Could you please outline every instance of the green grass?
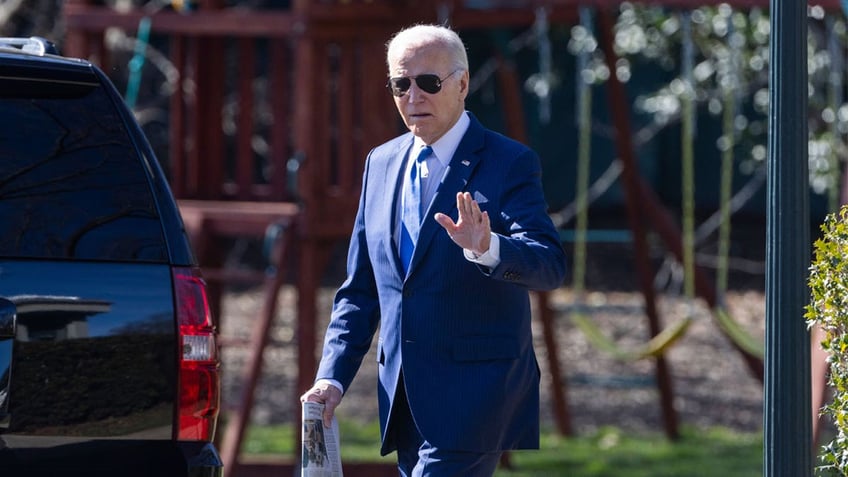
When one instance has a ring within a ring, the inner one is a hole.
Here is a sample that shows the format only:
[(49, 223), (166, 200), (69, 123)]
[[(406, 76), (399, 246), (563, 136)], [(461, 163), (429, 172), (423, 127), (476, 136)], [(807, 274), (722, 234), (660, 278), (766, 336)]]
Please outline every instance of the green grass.
[[(495, 477), (552, 477), (556, 476), (589, 477), (755, 477), (762, 475), (762, 433), (741, 433), (721, 428), (702, 429), (684, 428), (680, 439), (675, 442), (668, 441), (662, 433), (633, 435), (614, 428), (604, 428), (593, 434), (564, 438), (552, 433), (543, 433), (540, 451), (516, 451), (509, 453), (513, 470), (499, 469)], [(349, 462), (379, 462), (394, 463), (395, 455), (379, 458), (379, 434), (377, 424), (362, 425), (342, 420), (340, 427), (343, 460)], [(292, 456), (294, 432), (290, 425), (270, 427), (256, 427), (248, 430), (243, 452), (246, 456)]]

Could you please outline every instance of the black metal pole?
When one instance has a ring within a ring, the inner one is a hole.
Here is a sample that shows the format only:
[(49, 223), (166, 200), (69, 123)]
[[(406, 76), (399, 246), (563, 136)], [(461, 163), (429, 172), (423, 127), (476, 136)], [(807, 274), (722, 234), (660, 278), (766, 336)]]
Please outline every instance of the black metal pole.
[(811, 437), (810, 342), (803, 316), (809, 295), (806, 284), (811, 256), (810, 248), (807, 141), (807, 0), (770, 0), (770, 70), (766, 260), (766, 307), (764, 407), (764, 477), (808, 477), (812, 475)]

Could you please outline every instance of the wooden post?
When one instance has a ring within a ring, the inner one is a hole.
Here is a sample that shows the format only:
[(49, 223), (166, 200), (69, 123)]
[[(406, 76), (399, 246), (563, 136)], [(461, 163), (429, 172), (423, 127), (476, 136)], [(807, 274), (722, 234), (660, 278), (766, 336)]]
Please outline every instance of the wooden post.
[[(648, 246), (639, 197), (638, 171), (633, 152), (632, 135), (630, 126), (628, 104), (624, 87), (615, 74), (617, 58), (613, 46), (613, 23), (610, 12), (599, 9), (598, 14), (600, 44), (604, 52), (607, 65), (611, 73), (608, 81), (609, 101), (616, 132), (616, 141), (623, 166), (623, 187), (627, 196), (626, 203), (628, 220), (632, 232), (638, 281), (645, 301), (645, 312), (648, 318), (651, 336), (655, 336), (661, 332), (660, 319), (656, 304)], [(656, 376), (666, 434), (670, 439), (679, 439), (679, 432), (670, 371), (663, 355), (655, 358)]]

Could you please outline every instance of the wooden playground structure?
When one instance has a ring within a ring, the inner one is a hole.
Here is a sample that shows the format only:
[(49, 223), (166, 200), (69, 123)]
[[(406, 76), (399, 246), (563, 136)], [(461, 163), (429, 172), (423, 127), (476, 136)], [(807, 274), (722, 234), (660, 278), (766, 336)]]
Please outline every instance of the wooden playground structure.
[[(385, 81), (384, 44), (392, 33), (414, 22), (447, 22), (457, 29), (531, 26), (542, 8), (551, 23), (578, 24), (578, 6), (589, 6), (596, 10), (596, 35), (611, 71), (616, 71), (613, 31), (618, 0), (487, 1), (488, 8), (470, 8), (461, 0), (293, 0), (286, 7), (264, 10), (228, 7), (223, 0), (200, 0), (189, 10), (172, 7), (153, 11), (143, 8), (117, 11), (95, 0), (65, 0), (63, 14), (67, 30), (63, 54), (91, 59), (107, 71), (118, 59), (111, 57), (106, 38), (111, 28), (138, 35), (141, 25), (167, 46), (169, 60), (176, 68), (180, 86), (168, 96), (168, 157), (161, 157), (210, 288), (218, 316), (223, 287), (228, 283), (258, 281), (265, 287), (263, 307), (250, 337), (250, 357), (243, 373), (244, 384), (237, 409), (229, 412), (218, 443), (228, 476), (281, 475), (279, 470), (239, 463), (239, 451), (250, 416), (256, 385), (262, 371), (262, 355), (276, 310), (278, 290), (293, 277), (297, 292), (297, 394), (310, 387), (317, 364), (316, 294), (334, 248), (348, 236), (357, 204), (362, 165), (369, 149), (402, 131), (390, 96), (381, 88)], [(662, 333), (646, 237), (649, 226), (679, 261), (685, 260), (681, 230), (638, 171), (630, 121), (630, 103), (624, 85), (612, 74), (606, 86), (616, 152), (622, 163), (622, 181), (634, 251), (634, 262), (651, 337)], [(547, 352), (557, 429), (565, 435), (572, 433), (553, 325), (554, 315), (545, 292), (535, 294)], [(259, 274), (224, 268), (225, 240), (240, 235), (266, 241), (272, 272)], [(508, 136), (527, 141), (518, 78), (506, 62), (496, 72)], [(678, 435), (673, 389), (666, 362), (661, 354), (654, 358), (665, 432), (672, 439)], [(704, 269), (694, 268), (695, 294), (714, 309), (718, 296)], [(230, 140), (222, 132), (225, 96), (237, 95), (238, 107)], [(355, 465), (345, 469), (348, 475), (393, 475), (394, 467)], [(740, 355), (754, 377), (763, 380), (763, 359), (737, 346)], [(730, 3), (739, 8), (769, 7), (765, 0), (737, 0)], [(682, 0), (656, 0), (669, 8), (692, 8), (693, 2)], [(265, 77), (264, 90), (256, 92), (257, 79)], [(718, 4), (718, 0), (700, 0), (697, 5)], [(839, 8), (836, 0), (827, 0), (828, 8)], [(261, 64), (259, 52), (266, 54), (268, 64)], [(823, 380), (823, 371), (812, 375)]]

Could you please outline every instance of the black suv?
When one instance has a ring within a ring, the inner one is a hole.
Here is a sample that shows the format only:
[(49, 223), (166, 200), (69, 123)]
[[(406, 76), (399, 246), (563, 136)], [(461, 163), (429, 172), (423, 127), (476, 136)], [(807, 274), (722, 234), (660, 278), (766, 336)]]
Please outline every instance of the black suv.
[(207, 302), (205, 284), (199, 272), (175, 202), (162, 171), (144, 135), (109, 79), (89, 61), (60, 57), (51, 43), (39, 38), (18, 39), (0, 38), (0, 476), (221, 476), (221, 462), (212, 440), (218, 415), (220, 382), (216, 332)]

